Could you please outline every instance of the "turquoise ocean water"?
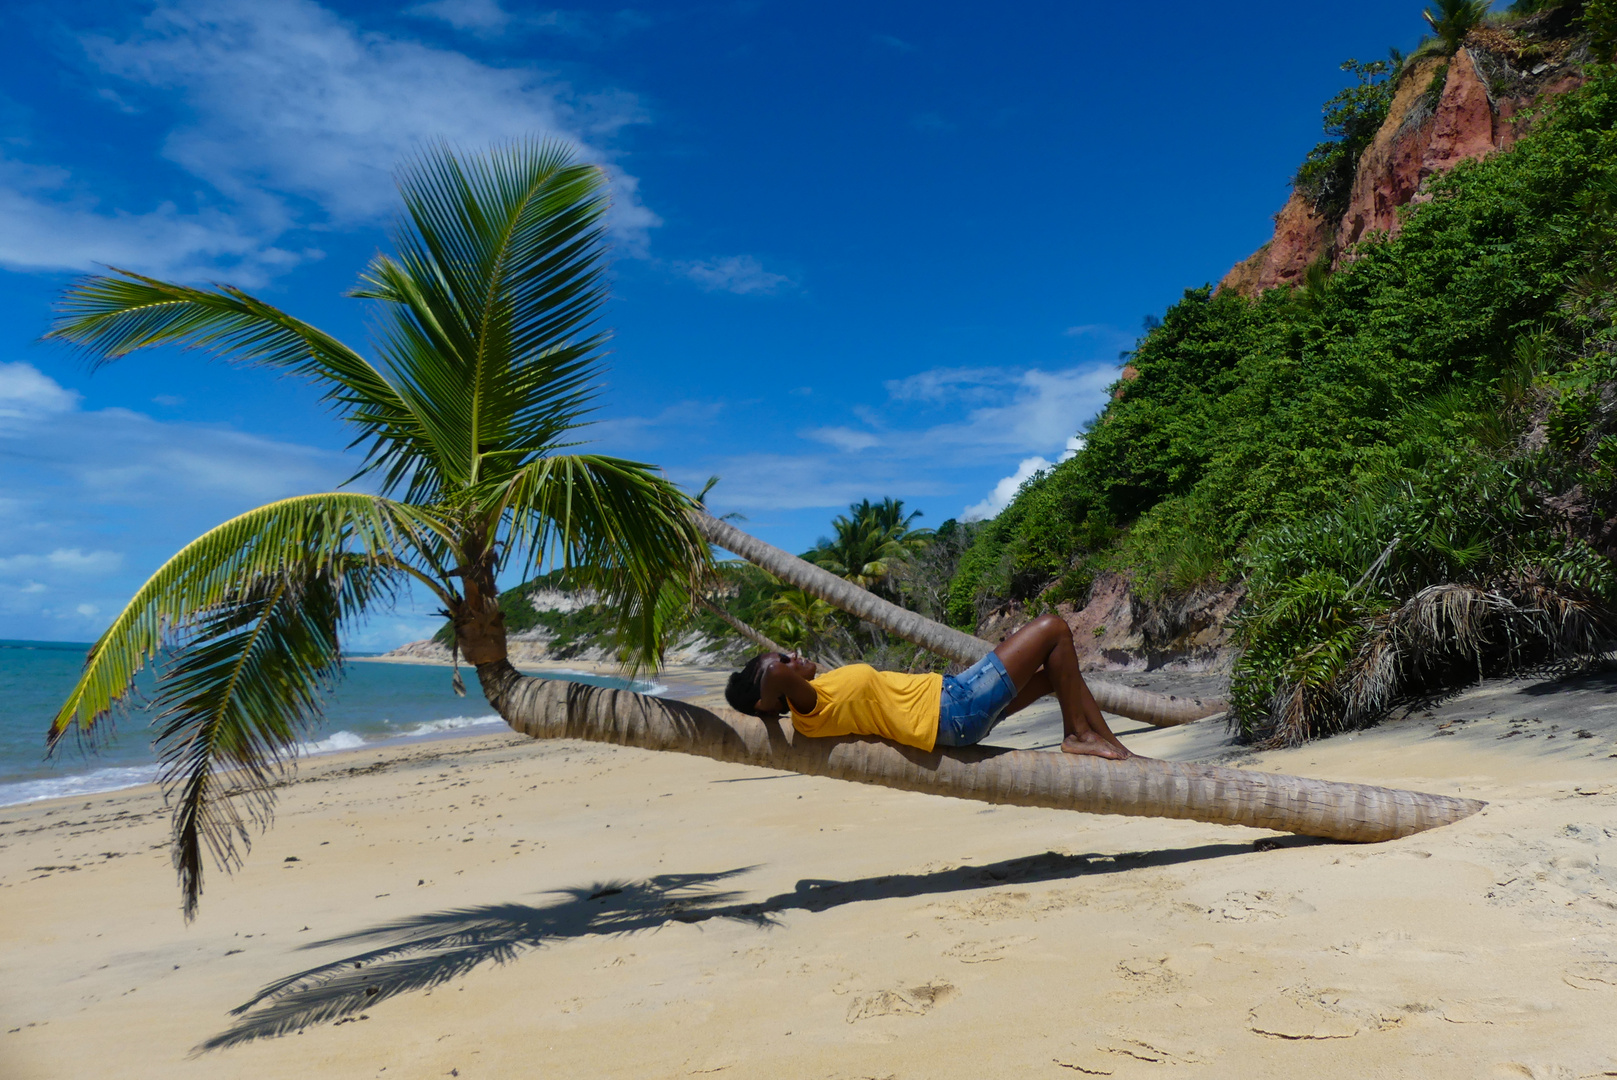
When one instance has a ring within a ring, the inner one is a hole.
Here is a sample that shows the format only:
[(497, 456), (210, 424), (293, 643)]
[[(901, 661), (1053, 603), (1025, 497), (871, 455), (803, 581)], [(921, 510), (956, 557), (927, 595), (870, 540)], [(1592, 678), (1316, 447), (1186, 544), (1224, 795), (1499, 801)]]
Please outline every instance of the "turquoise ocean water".
[[(0, 806), (61, 796), (111, 790), (152, 781), (156, 771), (147, 714), (137, 712), (117, 720), (113, 737), (92, 750), (76, 746), (70, 737), (48, 761), (44, 755), (44, 735), (50, 721), (76, 679), (88, 646), (81, 643), (0, 641)], [(464, 699), (453, 695), (450, 669), (438, 666), (353, 662), (326, 708), (323, 722), (301, 749), (307, 755), (429, 737), (500, 730), (503, 725), (479, 694), (474, 673), (463, 668), (469, 694)], [(630, 685), (621, 679), (567, 672), (567, 679), (621, 688)], [(655, 693), (662, 687), (640, 682), (633, 688)]]

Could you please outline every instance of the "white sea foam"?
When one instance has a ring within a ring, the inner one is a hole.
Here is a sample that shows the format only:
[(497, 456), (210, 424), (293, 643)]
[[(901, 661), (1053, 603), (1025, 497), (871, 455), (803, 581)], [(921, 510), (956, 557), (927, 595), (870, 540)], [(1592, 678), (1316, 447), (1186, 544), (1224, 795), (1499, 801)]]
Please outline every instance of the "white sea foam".
[(358, 748), (366, 744), (366, 740), (355, 732), (340, 730), (318, 741), (298, 744), (295, 753), (300, 757)]
[(296, 750), (297, 756), (302, 757), (360, 748), (377, 742), (424, 737), (489, 725), (503, 725), (504, 721), (497, 715), (459, 716), (414, 723), (402, 728), (384, 720), (386, 727), (363, 735), (349, 730), (340, 730), (314, 742), (300, 743)]
[(488, 725), (504, 725), (504, 721), (500, 716), (491, 714), (482, 716), (472, 717), (460, 716), (417, 723), (401, 732), (402, 737), (418, 737), (467, 728)]
[(140, 766), (104, 768), (82, 773), (0, 784), (0, 807), (48, 799), (113, 791), (153, 782), (156, 775), (156, 766), (149, 764)]

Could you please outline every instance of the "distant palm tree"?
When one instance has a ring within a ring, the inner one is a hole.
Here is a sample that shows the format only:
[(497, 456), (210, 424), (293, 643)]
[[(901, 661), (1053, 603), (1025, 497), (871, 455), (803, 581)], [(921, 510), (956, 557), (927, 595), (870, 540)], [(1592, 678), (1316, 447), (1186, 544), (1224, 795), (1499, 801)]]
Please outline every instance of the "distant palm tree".
[(812, 554), (810, 561), (863, 588), (879, 590), (891, 573), (893, 563), (925, 548), (932, 530), (912, 528), (912, 523), (923, 514), (918, 510), (904, 515), (904, 502), (889, 497), (876, 504), (867, 499), (850, 505), (848, 515), (840, 515), (833, 521), (834, 537), (821, 543)]
[(1425, 55), (1439, 51), (1444, 55), (1452, 55), (1460, 48), (1466, 35), (1474, 28), (1484, 22), (1491, 6), (1491, 0), (1435, 0), (1436, 11), (1426, 8), (1421, 14), (1436, 37), (1435, 47), (1418, 50), (1416, 56)]
[(820, 643), (833, 622), (837, 610), (825, 601), (801, 589), (788, 587), (770, 602), (770, 618), (765, 627), (765, 631), (784, 644), (794, 649), (813, 649)]
[(81, 280), (67, 291), (50, 337), (74, 343), (102, 364), (146, 347), (177, 344), (312, 379), (366, 452), (360, 475), (373, 477), (382, 495), (341, 491), (282, 499), (227, 521), (181, 549), (142, 587), (92, 648), (79, 681), (50, 726), (52, 747), (71, 729), (93, 733), (130, 694), (138, 671), (163, 655), (154, 697), (162, 782), (176, 802), (173, 853), (189, 918), (201, 892), (204, 845), (227, 870), (239, 864), (250, 821), (263, 824), (272, 806), (272, 777), (319, 714), (322, 696), (341, 668), (339, 630), (414, 582), (434, 594), (453, 623), (457, 651), (476, 666), (488, 692), (489, 672), (510, 673), (496, 579), (503, 569), (531, 571), (543, 560), (573, 568), (569, 581), (595, 590), (619, 619), (620, 645), (638, 663), (655, 663), (663, 643), (658, 599), (707, 575), (710, 555), (687, 513), (694, 503), (648, 465), (602, 455), (569, 453), (589, 410), (604, 337), (594, 324), (605, 295), (604, 175), (558, 145), (523, 143), (474, 157), (433, 149), (405, 169), (398, 181), (408, 214), (395, 233), (397, 256), (377, 255), (351, 295), (378, 302), (374, 361), (307, 324), (229, 285), (197, 290), (122, 271)]

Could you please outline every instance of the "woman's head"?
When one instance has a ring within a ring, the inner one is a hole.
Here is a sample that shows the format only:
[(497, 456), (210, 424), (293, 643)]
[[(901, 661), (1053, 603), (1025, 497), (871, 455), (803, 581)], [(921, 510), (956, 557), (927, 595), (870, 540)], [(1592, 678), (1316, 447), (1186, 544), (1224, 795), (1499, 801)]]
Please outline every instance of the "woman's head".
[(758, 703), (761, 697), (761, 685), (765, 658), (777, 655), (772, 652), (753, 657), (741, 670), (730, 674), (725, 690), (725, 697), (730, 706), (737, 711), (750, 716), (759, 716)]
[(725, 689), (725, 699), (738, 712), (757, 717), (778, 716), (788, 707), (782, 688), (776, 686), (770, 691), (775, 699), (765, 702), (766, 692), (765, 685), (772, 671), (778, 668), (794, 673), (805, 681), (814, 678), (818, 666), (798, 655), (771, 651), (755, 656), (741, 669), (730, 676)]

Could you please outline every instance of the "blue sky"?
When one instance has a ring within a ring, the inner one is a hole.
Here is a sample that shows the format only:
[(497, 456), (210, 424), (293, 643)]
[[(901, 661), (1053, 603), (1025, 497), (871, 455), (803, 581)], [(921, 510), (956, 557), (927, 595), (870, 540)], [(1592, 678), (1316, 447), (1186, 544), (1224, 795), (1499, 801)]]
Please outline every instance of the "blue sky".
[[(1142, 322), (1263, 243), (1298, 160), (1320, 137), (1320, 103), (1345, 82), (1337, 63), (1417, 42), (1420, 3), (1284, 4), (676, 3), (555, 9), (508, 0), (439, 0), (402, 4), (261, 0), (12, 3), (0, 47), (0, 638), (91, 639), (162, 560), (204, 529), (270, 498), (333, 487), (350, 473), (345, 437), (302, 384), (173, 352), (139, 355), (92, 374), (67, 350), (40, 343), (54, 299), (74, 275), (103, 262), (188, 281), (232, 281), (356, 344), (365, 342), (365, 308), (340, 296), (387, 235), (394, 165), (424, 141), (447, 138), (468, 149), (532, 134), (568, 139), (615, 177), (613, 346), (593, 436), (597, 449), (657, 463), (691, 489), (720, 474), (710, 506), (747, 515), (747, 529), (792, 551), (807, 547), (850, 500), (896, 495), (935, 525), (952, 516), (992, 514), (1031, 471), (1058, 459), (1099, 406)], [(353, 644), (378, 649), (420, 636), (435, 623), (424, 606), (378, 617)]]

